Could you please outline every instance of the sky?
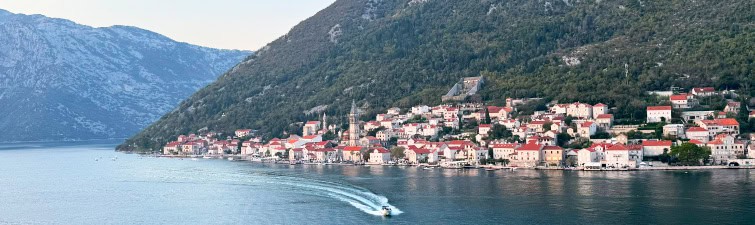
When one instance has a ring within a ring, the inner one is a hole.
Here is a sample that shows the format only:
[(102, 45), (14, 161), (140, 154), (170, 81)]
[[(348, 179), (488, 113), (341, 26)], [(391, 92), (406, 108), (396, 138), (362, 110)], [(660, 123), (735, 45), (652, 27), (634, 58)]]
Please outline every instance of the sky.
[(72, 20), (77, 23), (97, 27), (105, 27), (115, 25), (135, 26), (165, 35), (175, 40), (203, 46), (226, 49), (256, 50), (286, 33), (295, 25), (333, 3), (336, 0), (0, 0), (0, 8), (14, 13), (33, 14), (40, 14), (50, 17)]

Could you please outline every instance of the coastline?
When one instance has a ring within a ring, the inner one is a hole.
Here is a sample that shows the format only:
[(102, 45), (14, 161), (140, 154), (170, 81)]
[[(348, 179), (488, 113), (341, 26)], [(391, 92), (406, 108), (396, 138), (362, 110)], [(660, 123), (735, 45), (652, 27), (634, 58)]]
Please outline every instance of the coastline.
[[(422, 164), (398, 164), (394, 165), (386, 164), (366, 164), (344, 163), (306, 163), (300, 162), (292, 163), (287, 160), (263, 160), (257, 161), (237, 155), (223, 156), (212, 156), (194, 155), (165, 155), (139, 154), (144, 156), (160, 158), (182, 159), (228, 160), (230, 157), (231, 161), (238, 161), (252, 163), (266, 163), (279, 164), (302, 165), (326, 165), (349, 166), (363, 166), (368, 167), (372, 166), (401, 167), (420, 167), (435, 168), (453, 170), (467, 169), (502, 170), (514, 171), (519, 170), (550, 170), (573, 171), (593, 171), (597, 172), (620, 171), (668, 171), (701, 170), (739, 169), (755, 169), (755, 166), (677, 166), (655, 167), (647, 167), (623, 169), (605, 169), (595, 170), (573, 169), (559, 168), (537, 167), (516, 167), (493, 165), (482, 165), (473, 167), (451, 168), (438, 165)], [(127, 154), (134, 154), (127, 152), (121, 152)]]

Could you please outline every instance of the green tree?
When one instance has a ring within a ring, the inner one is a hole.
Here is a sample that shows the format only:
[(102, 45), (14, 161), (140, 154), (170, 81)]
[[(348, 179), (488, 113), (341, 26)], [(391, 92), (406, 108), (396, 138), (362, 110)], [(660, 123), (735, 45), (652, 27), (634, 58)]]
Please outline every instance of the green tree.
[(568, 133), (562, 132), (560, 133), (558, 133), (556, 137), (557, 137), (557, 145), (561, 147), (566, 147), (571, 140), (572, 138)]
[(547, 122), (543, 124), (543, 127), (544, 131), (548, 131), (551, 130), (553, 123), (551, 122)]
[(513, 135), (511, 131), (504, 126), (499, 124), (494, 124), (491, 128), (491, 129), (488, 133), (488, 139), (492, 140), (509, 138)]
[(405, 148), (396, 146), (390, 149), (391, 154), (391, 158), (395, 160), (403, 159), (405, 157), (404, 150), (405, 152)]
[(672, 146), (671, 150), (670, 155), (674, 157), (683, 165), (701, 165), (703, 161), (708, 158), (711, 154), (710, 148), (705, 147), (701, 147), (691, 143), (686, 143), (676, 146)]
[(337, 137), (337, 135), (331, 131), (327, 131), (326, 133), (322, 135), (322, 139), (325, 141), (335, 140)]
[(485, 124), (490, 124), (491, 122), (491, 118), (489, 112), (488, 107), (484, 107), (485, 113), (484, 125)]

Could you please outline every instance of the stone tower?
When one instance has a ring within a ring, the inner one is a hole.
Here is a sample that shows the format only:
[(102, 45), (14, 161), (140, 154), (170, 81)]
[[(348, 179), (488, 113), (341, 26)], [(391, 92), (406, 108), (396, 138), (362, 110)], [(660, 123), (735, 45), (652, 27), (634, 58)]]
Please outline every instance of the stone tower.
[(349, 146), (358, 146), (359, 134), (360, 134), (359, 121), (358, 122), (359, 115), (358, 110), (356, 106), (355, 101), (352, 101), (351, 112), (350, 110), (349, 117)]
[(323, 113), (321, 123), (321, 129), (328, 130), (327, 117), (326, 113)]

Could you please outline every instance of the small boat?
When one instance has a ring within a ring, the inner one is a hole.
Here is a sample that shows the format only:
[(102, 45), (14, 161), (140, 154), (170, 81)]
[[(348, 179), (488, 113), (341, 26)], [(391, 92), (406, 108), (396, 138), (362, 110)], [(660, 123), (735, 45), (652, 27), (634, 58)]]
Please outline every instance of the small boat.
[(198, 161), (198, 159), (197, 158), (193, 158), (190, 160), (194, 161)]
[(205, 159), (210, 159), (213, 157), (207, 156), (202, 157)]
[(424, 170), (432, 170), (432, 168), (428, 167), (423, 167)]
[(387, 217), (391, 216), (391, 211), (390, 207), (386, 206), (382, 206), (381, 212), (383, 216)]
[(234, 161), (234, 158), (232, 157), (228, 157), (227, 160), (230, 161)]
[(494, 171), (498, 169), (493, 168), (487, 168), (484, 170), (489, 171)]

